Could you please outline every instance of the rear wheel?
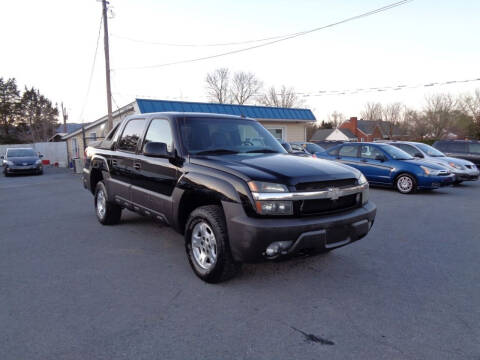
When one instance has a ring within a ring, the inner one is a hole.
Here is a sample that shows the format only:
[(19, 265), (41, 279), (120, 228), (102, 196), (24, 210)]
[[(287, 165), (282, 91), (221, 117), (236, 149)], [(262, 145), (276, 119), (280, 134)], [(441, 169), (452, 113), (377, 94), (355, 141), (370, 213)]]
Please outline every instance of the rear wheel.
[(223, 210), (220, 206), (212, 205), (200, 207), (194, 210), (189, 217), (186, 226), (185, 237), (186, 251), (189, 262), (196, 275), (203, 280), (210, 283), (218, 283), (229, 279), (235, 276), (241, 265), (233, 260), (230, 250), (228, 241), (228, 237)]
[(102, 225), (111, 225), (119, 223), (121, 216), (122, 208), (118, 205), (113, 203), (108, 200), (108, 195), (104, 183), (101, 181), (97, 183), (95, 193), (95, 207), (97, 218)]
[(400, 174), (396, 179), (395, 184), (396, 188), (400, 193), (407, 194), (413, 193), (416, 189), (416, 180), (412, 175), (403, 173), (405, 174)]

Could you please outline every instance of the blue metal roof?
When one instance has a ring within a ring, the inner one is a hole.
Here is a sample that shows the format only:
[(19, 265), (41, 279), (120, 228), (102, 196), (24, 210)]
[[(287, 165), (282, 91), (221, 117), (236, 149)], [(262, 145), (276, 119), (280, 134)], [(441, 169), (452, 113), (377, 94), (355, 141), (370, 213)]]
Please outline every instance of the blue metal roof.
[(155, 100), (143, 99), (136, 99), (140, 113), (165, 112), (171, 111), (178, 112), (191, 112), (210, 113), (234, 115), (240, 115), (257, 119), (281, 120), (302, 121), (316, 121), (315, 117), (310, 109), (284, 108), (274, 107), (256, 106), (212, 103), (185, 102), (181, 101)]

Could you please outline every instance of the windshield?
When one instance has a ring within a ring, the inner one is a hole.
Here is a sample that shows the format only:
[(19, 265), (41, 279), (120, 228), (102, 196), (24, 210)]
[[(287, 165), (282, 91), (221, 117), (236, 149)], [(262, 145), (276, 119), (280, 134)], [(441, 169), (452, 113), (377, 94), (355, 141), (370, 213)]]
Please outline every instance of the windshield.
[(314, 143), (307, 143), (306, 146), (307, 151), (312, 154), (315, 153), (319, 152), (323, 152), (325, 150), (322, 147)]
[(445, 157), (445, 155), (443, 153), (431, 146), (426, 144), (416, 144), (416, 146), (429, 156), (436, 157)]
[(390, 145), (383, 145), (381, 148), (390, 156), (394, 159), (397, 160), (410, 160), (414, 159), (414, 158), (404, 151), (394, 146)]
[(7, 157), (13, 158), (16, 157), (34, 157), (36, 156), (35, 152), (31, 149), (9, 149), (7, 152)]
[(190, 155), (250, 153), (286, 153), (286, 151), (268, 130), (256, 121), (244, 119), (216, 118), (205, 118), (184, 118), (179, 121), (181, 134), (184, 146)]

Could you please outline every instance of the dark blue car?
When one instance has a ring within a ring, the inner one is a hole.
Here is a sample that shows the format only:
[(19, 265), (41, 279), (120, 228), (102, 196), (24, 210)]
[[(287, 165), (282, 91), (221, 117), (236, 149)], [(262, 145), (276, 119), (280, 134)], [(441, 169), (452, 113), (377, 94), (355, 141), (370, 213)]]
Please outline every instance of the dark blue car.
[(364, 174), (370, 184), (379, 186), (394, 187), (400, 192), (405, 194), (413, 192), (418, 189), (433, 189), (452, 184), (455, 177), (443, 166), (426, 161), (413, 158), (407, 153), (391, 145), (378, 143), (345, 143), (333, 147), (322, 153), (318, 153), (317, 156), (323, 158), (338, 161), (356, 168)]

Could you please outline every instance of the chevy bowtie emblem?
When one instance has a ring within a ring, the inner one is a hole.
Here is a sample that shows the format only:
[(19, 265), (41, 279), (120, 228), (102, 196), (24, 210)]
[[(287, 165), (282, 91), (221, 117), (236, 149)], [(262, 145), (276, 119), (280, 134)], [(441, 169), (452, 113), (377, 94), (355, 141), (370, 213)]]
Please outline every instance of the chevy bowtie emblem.
[(337, 200), (340, 196), (340, 190), (337, 188), (328, 188), (329, 196), (330, 199), (333, 200)]

